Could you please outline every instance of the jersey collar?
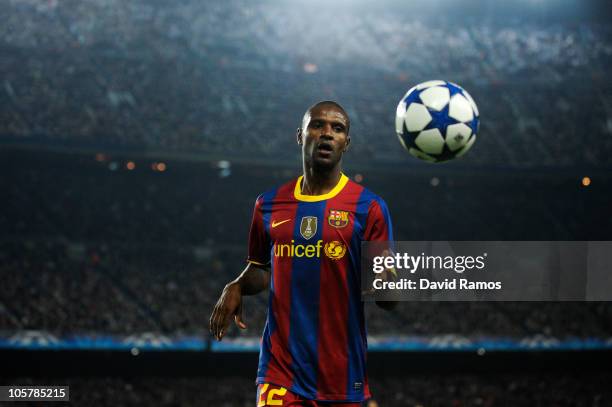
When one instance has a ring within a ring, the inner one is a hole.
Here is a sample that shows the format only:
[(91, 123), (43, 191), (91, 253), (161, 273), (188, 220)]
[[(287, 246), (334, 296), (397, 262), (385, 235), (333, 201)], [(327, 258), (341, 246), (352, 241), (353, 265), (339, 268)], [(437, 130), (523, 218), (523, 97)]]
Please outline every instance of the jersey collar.
[(301, 184), (303, 179), (303, 175), (298, 178), (295, 185), (294, 192), (294, 196), (296, 200), (306, 202), (316, 202), (325, 200), (330, 199), (336, 196), (344, 187), (348, 183), (348, 178), (345, 174), (341, 174), (341, 178), (333, 189), (327, 193), (322, 195), (305, 195), (301, 193)]

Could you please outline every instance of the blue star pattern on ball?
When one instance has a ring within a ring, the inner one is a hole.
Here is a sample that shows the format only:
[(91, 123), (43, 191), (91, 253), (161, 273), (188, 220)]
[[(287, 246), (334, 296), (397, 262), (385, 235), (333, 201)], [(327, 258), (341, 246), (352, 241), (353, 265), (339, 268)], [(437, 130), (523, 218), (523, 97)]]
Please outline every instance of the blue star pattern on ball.
[(428, 108), (429, 113), (432, 117), (432, 121), (428, 124), (425, 130), (433, 128), (439, 129), (442, 134), (446, 134), (447, 129), (448, 125), (453, 124), (459, 123), (460, 122), (454, 119), (449, 116), (449, 106), (448, 104), (440, 111), (436, 111)]
[(462, 88), (455, 84), (451, 82), (446, 82), (446, 86), (447, 86), (450, 92), (450, 95), (451, 97), (456, 94), (462, 94), (462, 96), (464, 91)]

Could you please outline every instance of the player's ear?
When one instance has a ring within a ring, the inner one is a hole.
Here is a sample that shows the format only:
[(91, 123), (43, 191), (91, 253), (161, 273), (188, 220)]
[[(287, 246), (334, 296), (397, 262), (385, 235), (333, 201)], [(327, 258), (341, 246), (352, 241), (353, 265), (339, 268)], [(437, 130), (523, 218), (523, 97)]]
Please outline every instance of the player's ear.
[(301, 146), (302, 144), (303, 146), (303, 141), (302, 128), (298, 128), (296, 134), (297, 144)]
[(346, 152), (348, 150), (351, 140), (351, 138), (348, 134), (346, 138), (346, 143), (344, 148), (343, 151), (344, 152)]

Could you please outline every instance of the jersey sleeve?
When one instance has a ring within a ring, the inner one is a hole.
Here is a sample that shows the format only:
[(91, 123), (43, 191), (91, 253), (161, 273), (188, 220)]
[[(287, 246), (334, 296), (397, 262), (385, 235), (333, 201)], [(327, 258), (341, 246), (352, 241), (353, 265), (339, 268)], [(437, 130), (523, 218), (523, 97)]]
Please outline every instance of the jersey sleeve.
[(390, 214), (386, 204), (382, 199), (378, 198), (372, 201), (369, 207), (365, 231), (363, 236), (363, 240), (368, 241), (393, 241), (393, 234)]
[(264, 266), (270, 264), (270, 240), (264, 218), (262, 208), (263, 202), (263, 198), (261, 195), (256, 201), (254, 207), (250, 229), (248, 244), (248, 254), (247, 261), (254, 264)]

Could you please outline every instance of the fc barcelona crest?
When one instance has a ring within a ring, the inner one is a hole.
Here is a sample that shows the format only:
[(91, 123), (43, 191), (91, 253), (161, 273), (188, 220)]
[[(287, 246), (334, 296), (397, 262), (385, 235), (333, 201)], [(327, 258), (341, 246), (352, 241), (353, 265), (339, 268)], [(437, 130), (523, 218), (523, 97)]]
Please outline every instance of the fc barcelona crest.
[(331, 209), (329, 214), (328, 221), (329, 225), (338, 228), (343, 228), (347, 226), (349, 221), (349, 212), (347, 211), (337, 210)]
[(307, 240), (311, 238), (316, 234), (317, 228), (317, 217), (313, 216), (306, 216), (302, 218), (300, 226), (300, 233), (303, 238)]

